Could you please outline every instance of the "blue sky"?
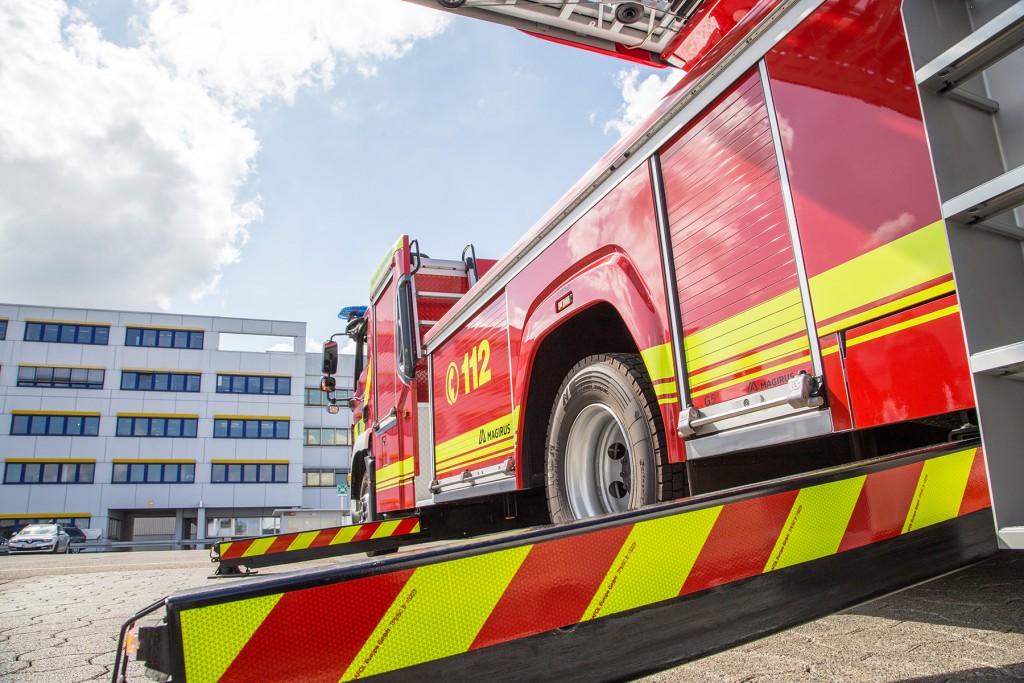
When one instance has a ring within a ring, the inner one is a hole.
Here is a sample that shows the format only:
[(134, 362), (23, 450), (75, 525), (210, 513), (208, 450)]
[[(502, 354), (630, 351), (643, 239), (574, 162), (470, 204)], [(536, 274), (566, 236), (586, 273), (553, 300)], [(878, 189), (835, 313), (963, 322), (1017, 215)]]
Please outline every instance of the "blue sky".
[(598, 55), (540, 41), (504, 27), (449, 16), (393, 0), (326, 0), (322, 2), (141, 0), (4, 0), (0, 13), (0, 73), (0, 300), (13, 303), (130, 309), (306, 321), (311, 339), (318, 342), (341, 327), (335, 317), (341, 306), (366, 302), (369, 274), (398, 234), (409, 233), (434, 258), (456, 258), (470, 241), (482, 257), (500, 257), (615, 141), (625, 127), (652, 105), (663, 74)]

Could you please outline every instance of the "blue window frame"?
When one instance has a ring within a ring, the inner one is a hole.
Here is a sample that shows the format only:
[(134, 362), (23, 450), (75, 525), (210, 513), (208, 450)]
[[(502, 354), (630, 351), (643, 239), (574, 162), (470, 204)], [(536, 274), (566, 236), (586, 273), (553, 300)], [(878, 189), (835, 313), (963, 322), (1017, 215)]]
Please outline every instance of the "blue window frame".
[(18, 368), (17, 386), (22, 387), (62, 388), (83, 389), (102, 389), (104, 384), (105, 370), (96, 368), (56, 367), (50, 366), (23, 366)]
[(117, 484), (179, 483), (195, 483), (195, 463), (187, 463), (164, 462), (160, 463), (134, 463), (114, 462), (112, 472), (112, 483)]
[(10, 435), (55, 436), (98, 436), (99, 416), (66, 414), (22, 414), (14, 413), (12, 417)]
[(8, 321), (5, 319), (0, 319), (0, 340), (6, 339), (7, 329), (8, 325)]
[(109, 338), (109, 326), (77, 323), (42, 322), (26, 321), (24, 340), (28, 341), (58, 343), (72, 343), (94, 345), (107, 345)]
[(288, 464), (258, 462), (251, 462), (213, 463), (211, 471), (211, 483), (288, 483)]
[(4, 477), (4, 484), (80, 484), (93, 483), (94, 479), (95, 464), (91, 462), (80, 462), (24, 461), (20, 462), (7, 462)]
[(117, 423), (116, 436), (124, 437), (191, 438), (197, 437), (198, 418), (192, 417), (158, 416), (134, 415), (130, 416), (118, 416)]
[(280, 419), (242, 418), (214, 418), (214, 438), (275, 439), (289, 439), (289, 421)]
[(200, 330), (187, 330), (141, 327), (128, 327), (126, 331), (125, 346), (132, 346), (186, 349), (202, 349), (204, 341), (204, 332)]
[(184, 392), (196, 393), (200, 391), (201, 375), (196, 373), (170, 372), (156, 371), (152, 372), (142, 371), (129, 371), (122, 371), (121, 390)]
[(291, 378), (274, 376), (218, 374), (216, 392), (223, 393), (281, 395), (289, 395), (291, 391)]

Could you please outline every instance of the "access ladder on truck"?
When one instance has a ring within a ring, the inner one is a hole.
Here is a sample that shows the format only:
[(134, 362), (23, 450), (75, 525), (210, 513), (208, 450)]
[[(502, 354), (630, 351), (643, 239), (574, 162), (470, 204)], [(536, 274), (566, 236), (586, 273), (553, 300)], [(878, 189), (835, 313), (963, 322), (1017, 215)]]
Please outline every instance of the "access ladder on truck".
[(940, 196), (967, 343), (982, 440), (986, 452), (996, 528), (1001, 546), (1024, 550), (1024, 421), (1020, 418), (1024, 400), (1024, 320), (1020, 306), (1024, 288), (1024, 186), (1024, 94), (1020, 76), (1024, 61), (1024, 3), (1005, 0), (974, 3), (906, 0), (903, 10)]

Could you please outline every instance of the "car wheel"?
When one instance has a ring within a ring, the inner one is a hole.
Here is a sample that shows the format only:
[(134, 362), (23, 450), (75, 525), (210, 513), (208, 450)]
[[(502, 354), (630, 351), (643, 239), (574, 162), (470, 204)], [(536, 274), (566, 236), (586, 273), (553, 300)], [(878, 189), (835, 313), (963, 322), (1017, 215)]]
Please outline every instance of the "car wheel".
[(586, 358), (570, 370), (555, 400), (548, 427), (546, 473), (547, 498), (552, 522), (559, 523), (636, 508), (659, 501), (672, 499), (685, 492), (685, 466), (668, 463), (664, 429), (656, 397), (640, 356), (633, 354), (603, 354)]

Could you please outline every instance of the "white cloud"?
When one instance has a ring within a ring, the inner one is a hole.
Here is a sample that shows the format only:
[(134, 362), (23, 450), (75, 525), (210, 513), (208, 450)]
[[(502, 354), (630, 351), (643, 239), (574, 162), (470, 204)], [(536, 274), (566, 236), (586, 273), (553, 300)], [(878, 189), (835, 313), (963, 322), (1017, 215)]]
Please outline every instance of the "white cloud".
[(291, 102), (298, 91), (307, 87), (329, 89), (333, 84), (336, 69), (353, 67), (363, 76), (373, 76), (378, 60), (401, 58), (417, 40), (439, 36), (450, 20), (442, 13), (395, 0), (327, 0), (316, 2), (284, 2), (280, 0), (251, 0), (239, 2), (210, 2), (206, 0), (148, 0), (149, 16), (144, 41), (182, 77), (197, 81), (233, 102), (250, 108), (275, 97)]
[(224, 267), (239, 260), (252, 223), (261, 219), (260, 197), (244, 194), (255, 167), (260, 144), (246, 116), (263, 103), (292, 100), (302, 87), (331, 88), (336, 71), (351, 67), (368, 74), (377, 60), (402, 57), (417, 40), (435, 35), (445, 27), (445, 16), (393, 0), (327, 0), (299, 4), (273, 1), (198, 2), (151, 0), (137, 6), (138, 46), (122, 47), (105, 40), (86, 15), (58, 0), (4, 0), (0, 5), (0, 211), (0, 290), (4, 301), (169, 310), (180, 296), (197, 301), (215, 292)]
[(684, 75), (684, 71), (672, 69), (663, 77), (656, 74), (652, 74), (641, 80), (639, 69), (620, 70), (616, 76), (616, 84), (620, 89), (623, 99), (623, 104), (617, 113), (617, 118), (607, 122), (604, 127), (605, 132), (616, 131), (620, 136), (624, 135), (634, 126), (650, 114), (661, 99)]

